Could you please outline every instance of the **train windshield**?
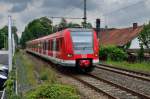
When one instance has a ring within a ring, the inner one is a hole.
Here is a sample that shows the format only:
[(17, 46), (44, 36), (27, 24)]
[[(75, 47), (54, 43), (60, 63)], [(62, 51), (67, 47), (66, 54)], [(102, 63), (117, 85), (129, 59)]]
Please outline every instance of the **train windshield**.
[(73, 43), (74, 53), (77, 54), (92, 54), (93, 52), (93, 33), (91, 32), (71, 32), (72, 39)]

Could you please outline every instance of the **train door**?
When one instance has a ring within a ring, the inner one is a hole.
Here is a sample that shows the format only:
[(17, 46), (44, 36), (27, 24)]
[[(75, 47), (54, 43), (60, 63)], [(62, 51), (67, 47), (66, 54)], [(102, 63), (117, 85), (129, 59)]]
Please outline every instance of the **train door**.
[(55, 59), (56, 55), (56, 39), (57, 38), (53, 39), (53, 56)]

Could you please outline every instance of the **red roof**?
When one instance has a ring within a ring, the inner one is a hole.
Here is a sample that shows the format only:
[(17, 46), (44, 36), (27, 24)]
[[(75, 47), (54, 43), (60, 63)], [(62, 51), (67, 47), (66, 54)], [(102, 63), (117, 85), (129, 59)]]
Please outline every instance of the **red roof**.
[(111, 45), (122, 46), (126, 44), (132, 40), (136, 37), (137, 37), (140, 32), (141, 32), (142, 28), (142, 26), (139, 26), (135, 29), (133, 29), (133, 27), (126, 28), (120, 29), (107, 29), (107, 30), (105, 29), (100, 32), (100, 41), (101, 43), (99, 44), (107, 45)]

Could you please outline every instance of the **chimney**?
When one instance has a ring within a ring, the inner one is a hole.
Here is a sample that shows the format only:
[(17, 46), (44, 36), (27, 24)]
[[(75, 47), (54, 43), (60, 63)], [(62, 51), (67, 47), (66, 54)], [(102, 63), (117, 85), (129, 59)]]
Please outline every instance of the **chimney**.
[(138, 27), (138, 23), (133, 23), (133, 29), (136, 29)]

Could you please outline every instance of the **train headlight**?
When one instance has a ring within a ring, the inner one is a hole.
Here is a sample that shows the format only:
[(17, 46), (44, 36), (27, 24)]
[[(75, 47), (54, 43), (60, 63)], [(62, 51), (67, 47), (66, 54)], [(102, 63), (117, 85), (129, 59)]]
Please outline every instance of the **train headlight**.
[(72, 54), (67, 54), (67, 58), (68, 56), (69, 58), (73, 56)]
[(96, 58), (98, 55), (99, 54), (95, 54)]

